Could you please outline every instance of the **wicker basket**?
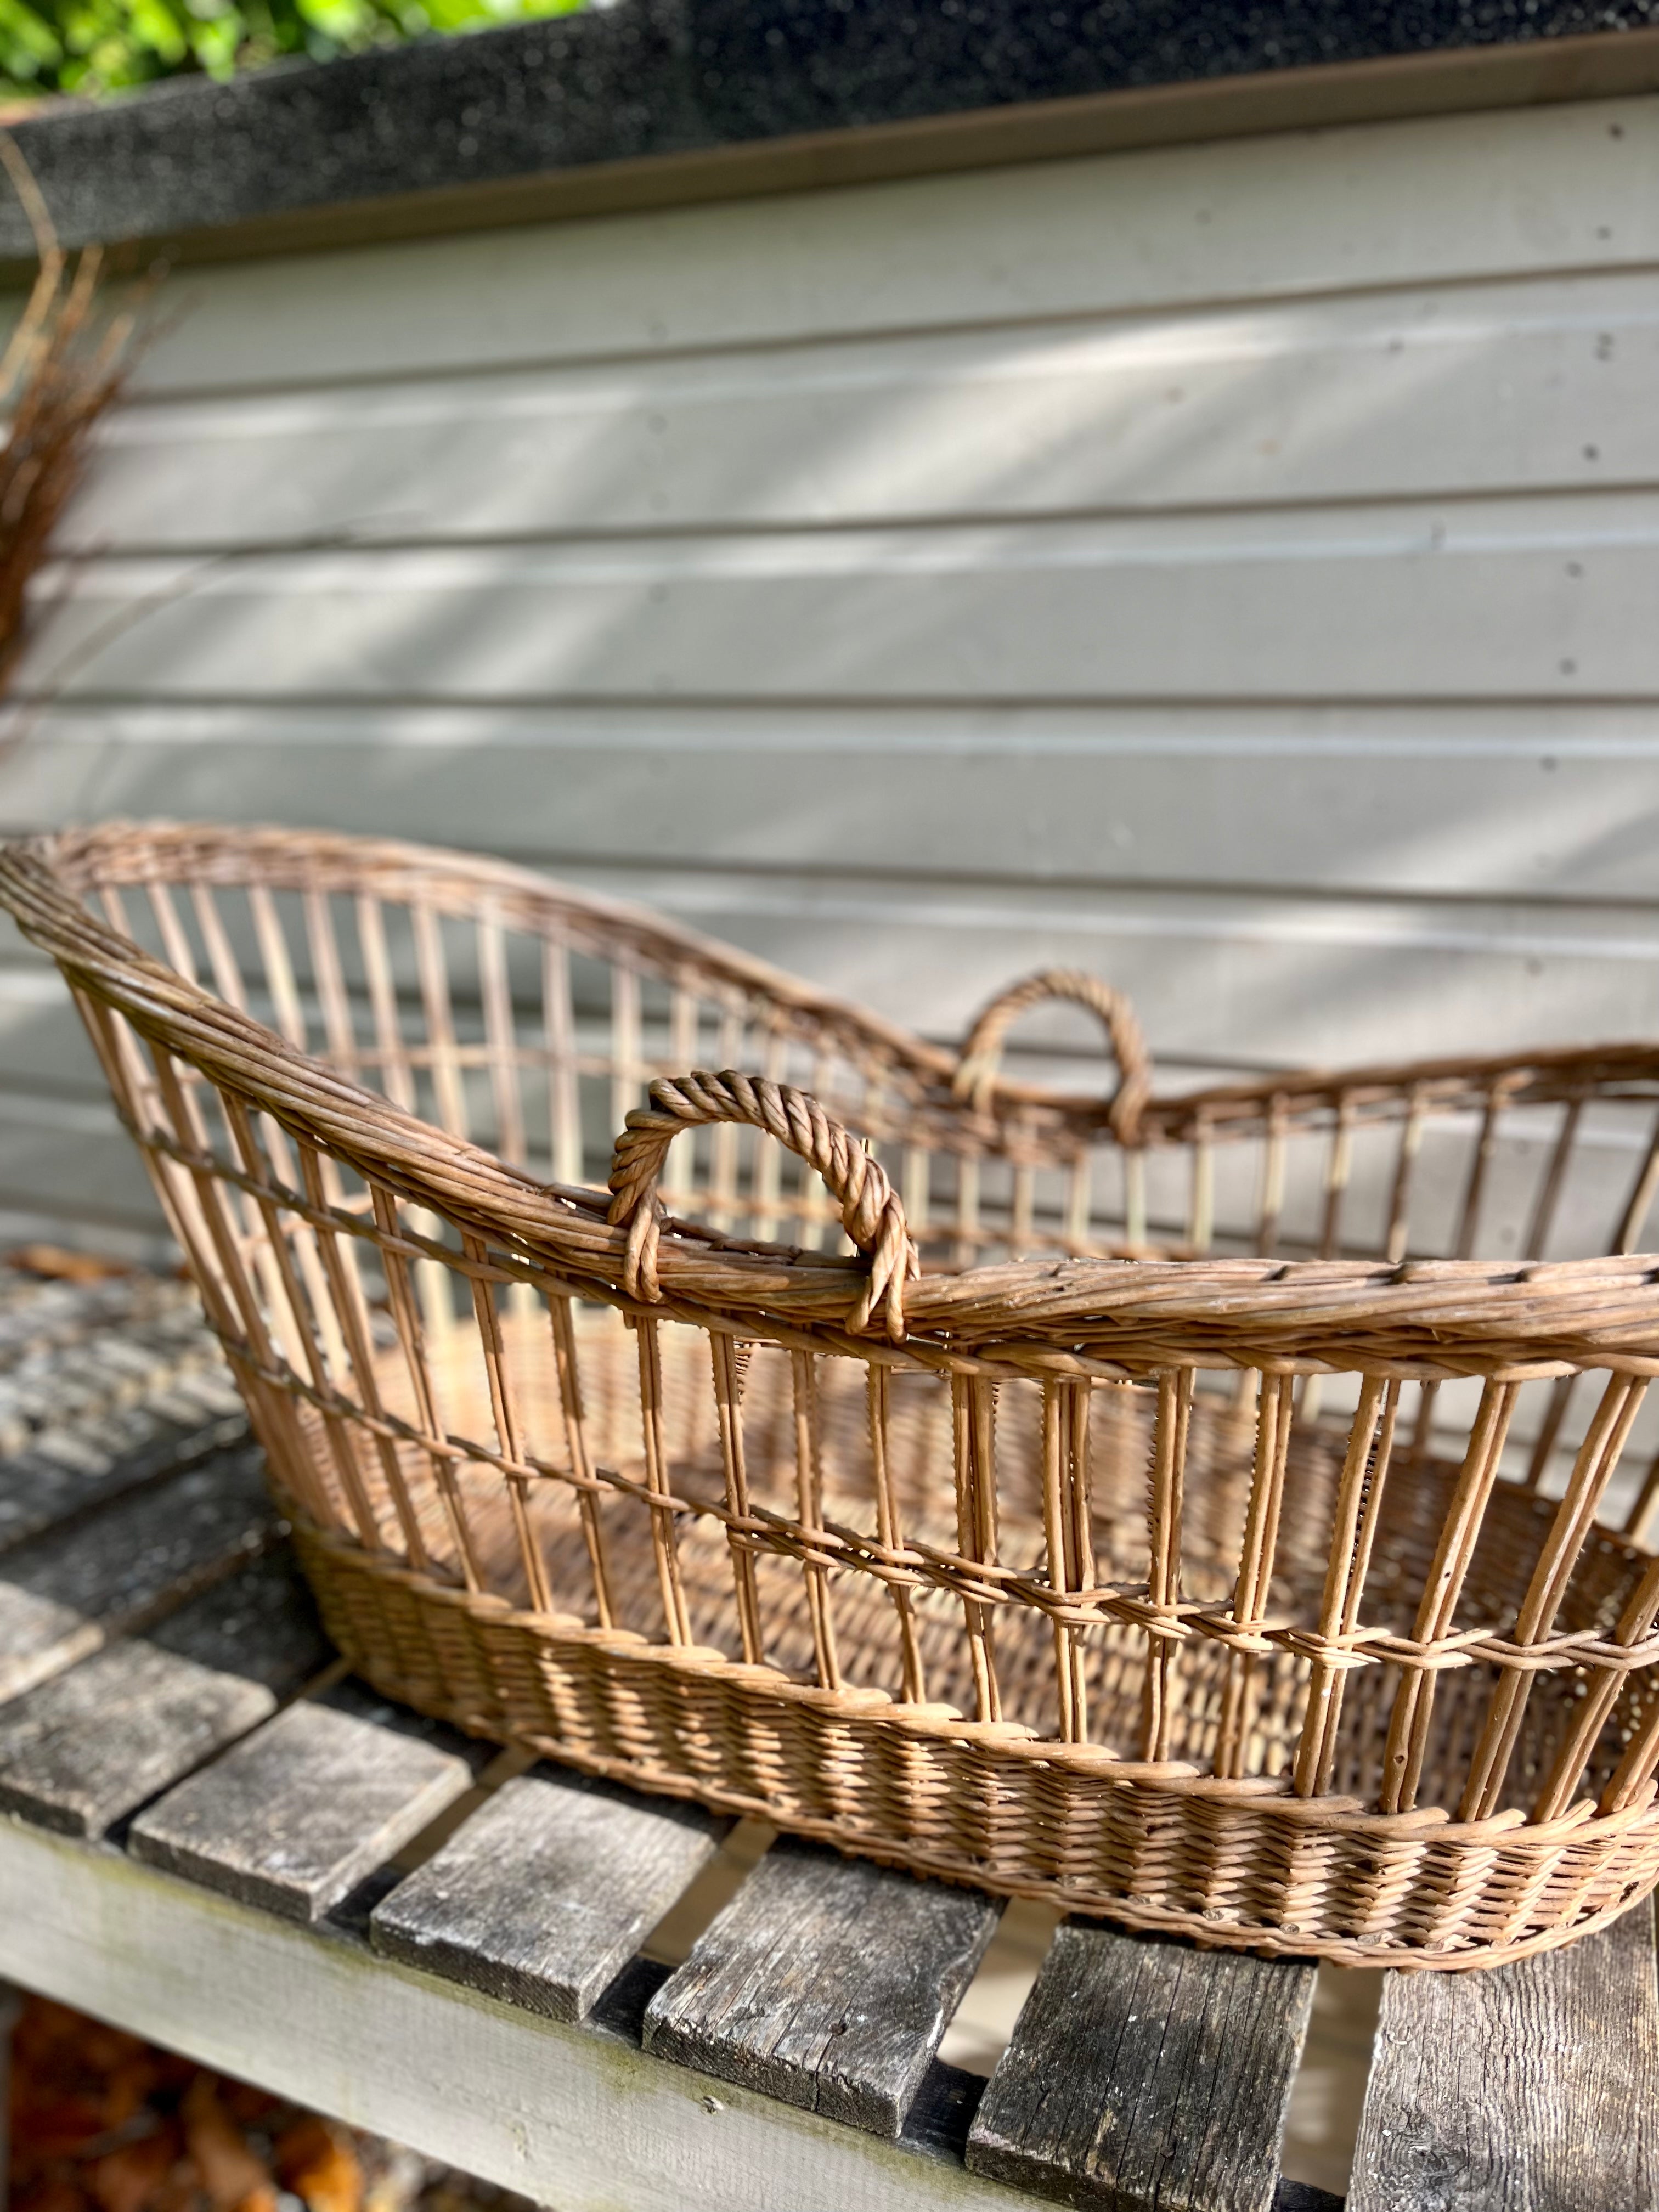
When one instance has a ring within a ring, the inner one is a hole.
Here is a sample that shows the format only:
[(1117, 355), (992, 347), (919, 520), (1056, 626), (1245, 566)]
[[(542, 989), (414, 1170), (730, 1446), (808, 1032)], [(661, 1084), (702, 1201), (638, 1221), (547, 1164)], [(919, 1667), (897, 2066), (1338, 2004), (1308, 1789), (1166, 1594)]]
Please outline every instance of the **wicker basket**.
[[(1659, 1876), (1659, 1565), (1642, 1545), (1656, 1488), (1638, 1415), (1659, 1358), (1659, 1261), (1633, 1256), (1659, 1177), (1659, 1046), (1638, 1045), (1324, 1074), (1159, 1096), (1128, 1007), (1101, 984), (1055, 973), (1017, 988), (981, 1018), (960, 1059), (667, 923), (489, 862), (385, 843), (266, 831), (118, 827), (10, 848), (0, 858), (0, 899), (64, 969), (239, 1378), (333, 1638), (382, 1690), (478, 1733), (925, 1871), (1212, 1942), (1359, 1963), (1475, 1966), (1562, 1941), (1616, 1915)], [(1048, 997), (1078, 998), (1105, 1022), (1118, 1072), (1109, 1101), (998, 1073), (1012, 1018)]]

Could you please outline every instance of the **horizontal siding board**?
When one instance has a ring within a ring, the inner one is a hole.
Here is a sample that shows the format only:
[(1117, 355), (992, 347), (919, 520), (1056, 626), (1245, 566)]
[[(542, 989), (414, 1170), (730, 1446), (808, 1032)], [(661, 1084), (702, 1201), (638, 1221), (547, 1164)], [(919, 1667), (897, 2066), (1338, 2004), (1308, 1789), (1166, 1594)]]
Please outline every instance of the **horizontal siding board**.
[(945, 1038), (960, 1035), (987, 996), (1012, 978), (1045, 965), (1084, 966), (1115, 981), (1139, 1007), (1157, 1054), (1329, 1065), (1656, 1034), (1659, 1028), (1659, 917), (1624, 909), (1590, 915), (1463, 906), (1389, 908), (1386, 903), (1187, 893), (1096, 894), (1059, 887), (935, 886), (852, 879), (825, 883), (588, 871), (597, 887), (653, 899), (671, 912)]
[(37, 1119), (15, 1109), (17, 1103), (0, 1093), (0, 1214), (29, 1213), (76, 1223), (107, 1224), (125, 1231), (153, 1231), (161, 1226), (161, 1212), (134, 1147), (119, 1129), (111, 1125), (100, 1134), (40, 1111)]
[[(59, 1130), (60, 1147), (21, 1140), (4, 1094), (0, 1092), (0, 1239), (41, 1235), (41, 1228), (10, 1229), (20, 1218), (108, 1231), (123, 1239), (165, 1234), (162, 1217), (146, 1184), (129, 1179), (134, 1159), (125, 1135), (70, 1138)], [(1548, 1257), (1567, 1258), (1607, 1249), (1644, 1148), (1647, 1115), (1633, 1115), (1582, 1148), (1559, 1210)], [(1519, 1255), (1559, 1125), (1559, 1115), (1547, 1121), (1540, 1116), (1502, 1141), (1492, 1162), (1477, 1243), (1477, 1253), (1495, 1259)], [(1412, 1193), (1411, 1249), (1445, 1256), (1449, 1251), (1479, 1132), (1474, 1116), (1434, 1124), (1424, 1141)], [(1348, 1249), (1374, 1256), (1386, 1242), (1397, 1154), (1397, 1133), (1382, 1130), (1361, 1139), (1343, 1217)], [(1281, 1250), (1306, 1253), (1319, 1247), (1328, 1139), (1317, 1132), (1291, 1146)], [(1223, 1150), (1217, 1156), (1217, 1233), (1219, 1250), (1249, 1249), (1259, 1205), (1260, 1159), (1255, 1149)], [(1155, 1235), (1183, 1235), (1191, 1188), (1187, 1162), (1178, 1154), (1154, 1154), (1147, 1176), (1148, 1217)], [(1650, 1452), (1659, 1423), (1657, 1408), (1637, 1434), (1635, 1446)], [(604, 1154), (590, 1151), (584, 1174), (595, 1186), (604, 1179)], [(1637, 1249), (1659, 1246), (1659, 1224), (1650, 1214)], [(987, 1193), (1005, 1203), (1006, 1187), (990, 1174)], [(544, 1156), (526, 1162), (532, 1172), (545, 1172)], [(695, 1201), (680, 1210), (694, 1217), (702, 1209)], [(1066, 1075), (1079, 1088), (1075, 1064)]]
[(553, 545), (291, 554), (213, 564), (133, 559), (46, 574), (41, 589), (62, 600), (26, 668), (24, 684), (129, 697), (629, 698), (939, 700), (1659, 697), (1659, 513), (1651, 499), (1629, 495), (1364, 510), (774, 536), (664, 538), (602, 547)]
[[(658, 908), (944, 1040), (959, 1036), (989, 993), (1041, 965), (1080, 966), (1110, 978), (1138, 1004), (1155, 1054), (1185, 1064), (1325, 1065), (1650, 1036), (1659, 1030), (1659, 911), (1625, 907), (1550, 910), (1495, 902), (1276, 897), (1268, 894), (1039, 886), (678, 869), (665, 864), (567, 869), (570, 879)], [(88, 1062), (70, 1007), (39, 1000), (8, 1026), (5, 1065), (14, 1081), (38, 1070), (40, 1087), (73, 1085)]]
[(643, 213), (182, 272), (169, 282), (167, 320), (137, 372), (143, 390), (201, 392), (666, 351), (1239, 301), (1659, 261), (1659, 100), (1650, 96), (1170, 148), (709, 206)]
[(134, 406), (111, 420), (64, 542), (87, 549), (251, 547), (320, 532), (447, 538), (685, 526), (822, 525), (1140, 507), (1503, 492), (1659, 480), (1659, 276), (1645, 269), (1623, 274), (1235, 308), (1219, 313), (979, 328), (902, 339), (602, 365)]
[(27, 1089), (45, 1098), (79, 1104), (102, 1115), (110, 1127), (114, 1127), (113, 1110), (102, 1075), (83, 1028), (57, 972), (18, 939), (10, 921), (5, 919), (0, 945), (0, 1088)]
[(615, 708), (559, 710), (375, 707), (302, 710), (273, 706), (56, 711), (44, 718), (15, 769), (38, 821), (114, 815), (312, 820), (336, 829), (544, 854), (554, 868), (696, 859), (710, 866), (870, 871), (1123, 886), (1190, 884), (1401, 895), (1653, 900), (1659, 892), (1659, 712), (1655, 708), (1009, 709)]

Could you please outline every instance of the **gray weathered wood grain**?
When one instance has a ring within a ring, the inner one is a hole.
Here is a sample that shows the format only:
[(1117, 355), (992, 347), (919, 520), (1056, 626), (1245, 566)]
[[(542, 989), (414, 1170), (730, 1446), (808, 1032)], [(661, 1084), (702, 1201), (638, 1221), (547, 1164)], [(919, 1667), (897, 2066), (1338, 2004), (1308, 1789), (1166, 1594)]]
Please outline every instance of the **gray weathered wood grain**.
[(805, 1844), (787, 1840), (775, 1845), (647, 2009), (643, 2041), (648, 2051), (882, 2135), (896, 2136), (946, 2027), (995, 1928), (1001, 1905), (975, 1892), (923, 1881)]
[(470, 1786), (473, 1771), (465, 1759), (417, 1735), (396, 1731), (319, 1702), (295, 1705), (142, 1813), (130, 1833), (135, 1856), (249, 1903), (298, 1920), (319, 1920)]
[(21, 1277), (7, 1285), (0, 1311), (0, 1549), (6, 1549), (129, 1488), (246, 1439), (246, 1418), (219, 1348), (205, 1326), (198, 1301), (187, 1285), (135, 1273), (86, 1285)]
[(255, 1448), (220, 1455), (160, 1486), (116, 1500), (98, 1512), (20, 1549), (0, 1564), (0, 1583), (30, 1591), (88, 1614), (129, 1622), (178, 1601), (252, 1556), (272, 1539), (278, 1518), (264, 1485), (263, 1455)]
[(1646, 1901), (1611, 1927), (1566, 1947), (1484, 1972), (1387, 1977), (1349, 2195), (1350, 2212), (1647, 2212), (1659, 2202), (1659, 2000), (1656, 1996), (1653, 1907)]
[(80, 1403), (104, 1401), (110, 1393), (95, 1377), (118, 1373), (147, 1384), (160, 1365), (174, 1371), (212, 1370), (228, 1379), (222, 1355), (204, 1320), (199, 1301), (192, 1288), (173, 1278), (135, 1271), (83, 1283), (22, 1271), (0, 1280), (0, 1455), (22, 1449), (31, 1435), (62, 1419), (67, 1401), (40, 1388), (43, 1376), (64, 1376)]
[(262, 1684), (283, 1701), (331, 1662), (335, 1656), (291, 1547), (283, 1541), (198, 1595), (145, 1631), (145, 1643), (208, 1667)]
[(82, 1425), (46, 1435), (27, 1450), (0, 1462), (0, 1549), (7, 1549), (161, 1475), (246, 1442), (247, 1423), (240, 1407), (216, 1408), (207, 1402), (191, 1407), (187, 1386), (181, 1382), (168, 1389), (165, 1401), (113, 1407)]
[(1285, 2113), (1313, 1998), (1315, 1968), (1127, 1936), (1095, 1923), (1063, 1923), (984, 2096), (970, 2133), (966, 2161), (975, 2172), (1099, 2212), (1268, 2212), (1273, 2199)]
[(15, 1820), (0, 1820), (0, 1974), (283, 2097), (383, 2136), (557, 2212), (1014, 2212), (1006, 2194), (961, 2168), (762, 2097), (748, 2096), (659, 2063), (617, 2039), (491, 2002), (458, 1984), (377, 1960), (359, 1945), (210, 1893), (125, 1856)]
[(95, 1650), (112, 1635), (137, 1627), (229, 1572), (268, 1544), (277, 1526), (277, 1516), (264, 1485), (262, 1455), (249, 1449), (216, 1455), (169, 1480), (118, 1498), (95, 1512), (21, 1545), (0, 1560), (0, 1699), (15, 1696)]
[(86, 1660), (0, 1707), (0, 1806), (64, 1832), (98, 1836), (273, 1713), (278, 1703), (326, 1664), (331, 1655), (291, 1553), (285, 1546), (204, 1591), (143, 1638), (118, 1638)]
[(84, 1662), (0, 1709), (0, 1807), (68, 1834), (101, 1835), (128, 1812), (271, 1715), (276, 1702), (268, 1688), (137, 1640), (117, 1639)]
[(984, 2076), (936, 2058), (929, 2065), (905, 2117), (901, 2139), (907, 2148), (960, 2165), (964, 2154), (969, 2130), (986, 2085)]
[(362, 1677), (348, 1675), (319, 1692), (318, 1702), (329, 1708), (385, 1729), (431, 1744), (463, 1759), (475, 1777), (500, 1753), (500, 1745), (468, 1736), (446, 1722), (433, 1718), (384, 1695)]
[(471, 1817), (446, 1844), (378, 1905), (370, 1920), (371, 1939), (377, 1950), (556, 2019), (581, 2019), (712, 1854), (729, 1824), (695, 1808), (538, 1772), (510, 1781)]

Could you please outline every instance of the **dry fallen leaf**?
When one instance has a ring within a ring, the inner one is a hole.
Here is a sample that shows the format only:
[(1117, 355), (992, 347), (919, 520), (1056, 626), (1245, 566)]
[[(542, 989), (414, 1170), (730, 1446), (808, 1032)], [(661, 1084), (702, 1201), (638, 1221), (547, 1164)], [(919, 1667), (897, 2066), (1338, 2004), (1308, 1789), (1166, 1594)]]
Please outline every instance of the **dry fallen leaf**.
[(284, 2130), (275, 2146), (278, 2175), (284, 2186), (302, 2199), (311, 2212), (361, 2212), (364, 2187), (362, 2166), (346, 2132), (318, 2118), (307, 2115)]
[(24, 2000), (12, 2040), (10, 2212), (532, 2212), (532, 2208), (434, 2169), (420, 2154), (303, 2112), (264, 2089), (215, 2075), (194, 2063), (38, 1996)]
[(157, 2127), (153, 2132), (100, 2158), (92, 2167), (88, 2186), (100, 2212), (143, 2212), (179, 2157), (181, 2144), (176, 2129)]
[(185, 2094), (180, 2110), (187, 2152), (198, 2168), (204, 2190), (216, 2212), (276, 2212), (276, 2191), (272, 2175), (250, 2148), (242, 2131), (224, 2109), (212, 2076), (199, 2074)]
[(39, 1242), (15, 1248), (7, 1254), (7, 1264), (27, 1273), (86, 1284), (131, 1273), (125, 1262)]

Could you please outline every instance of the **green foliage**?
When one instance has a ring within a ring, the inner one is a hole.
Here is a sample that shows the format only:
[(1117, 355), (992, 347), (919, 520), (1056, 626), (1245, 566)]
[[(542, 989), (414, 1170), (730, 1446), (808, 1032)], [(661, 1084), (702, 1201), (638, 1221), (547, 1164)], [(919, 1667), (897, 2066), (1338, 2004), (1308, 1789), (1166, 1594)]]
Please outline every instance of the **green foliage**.
[(434, 32), (449, 33), (574, 12), (585, 0), (0, 0), (0, 96), (15, 100), (57, 91), (97, 96), (182, 72), (204, 72), (220, 79), (289, 54), (324, 59)]

